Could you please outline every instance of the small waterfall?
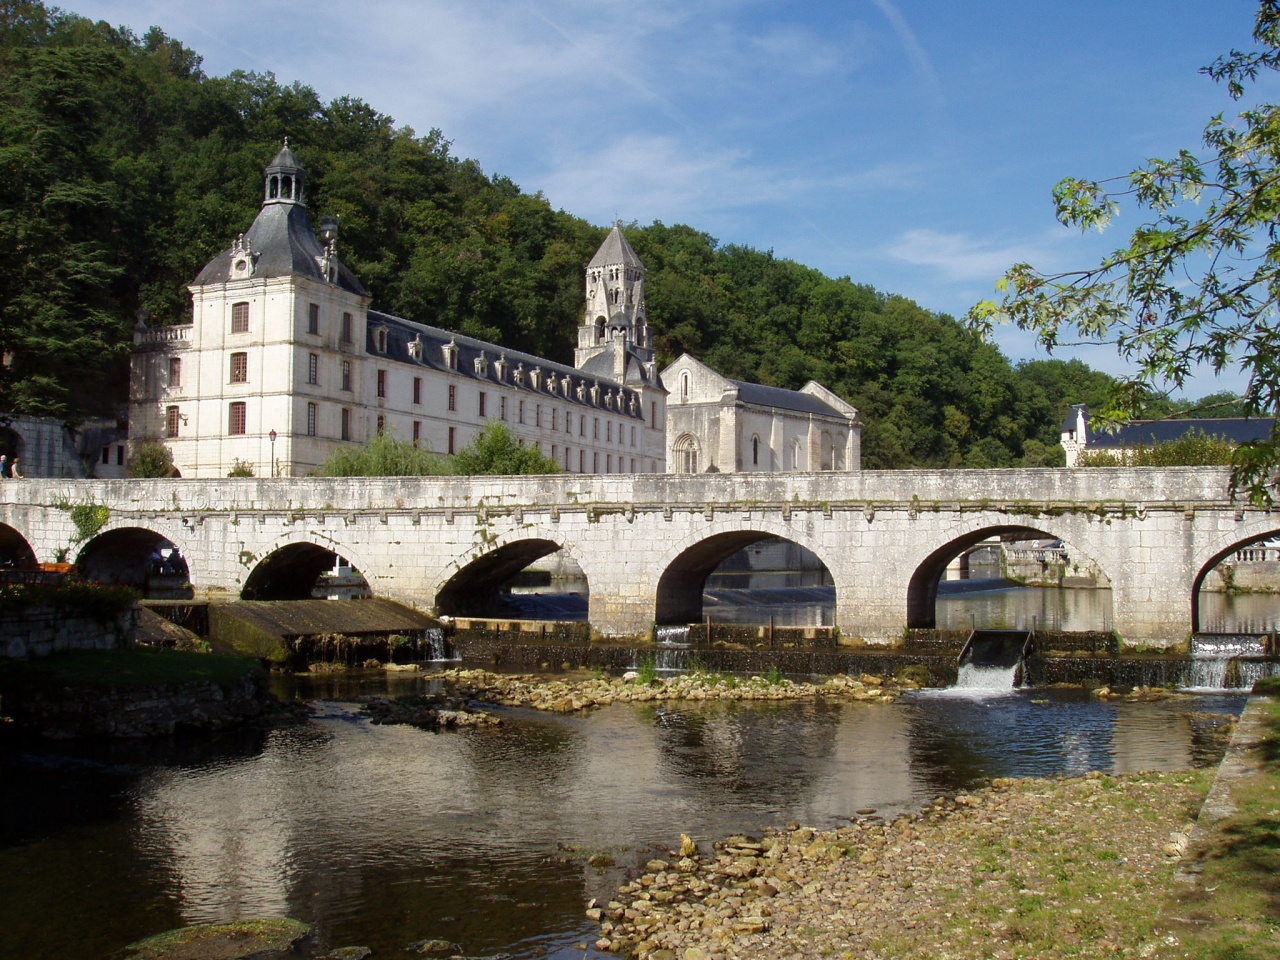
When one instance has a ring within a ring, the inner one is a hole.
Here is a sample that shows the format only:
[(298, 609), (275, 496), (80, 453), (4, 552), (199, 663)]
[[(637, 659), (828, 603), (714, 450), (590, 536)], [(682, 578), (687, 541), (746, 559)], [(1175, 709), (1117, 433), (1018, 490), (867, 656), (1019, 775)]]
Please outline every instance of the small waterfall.
[(1231, 690), (1249, 690), (1260, 679), (1280, 673), (1280, 661), (1267, 657), (1269, 638), (1265, 635), (1241, 634), (1197, 634), (1192, 637), (1191, 646), (1192, 661), (1185, 686), (1196, 689)]
[(971, 634), (960, 655), (956, 688), (972, 690), (1012, 690), (1018, 685), (1019, 673), (1031, 635), (1024, 631), (975, 630)]
[(690, 629), (688, 624), (655, 625), (655, 645), (652, 654), (655, 669), (660, 673), (679, 673), (688, 670), (690, 661), (690, 650), (692, 645), (689, 641)]
[(460, 661), (461, 657), (456, 654), (450, 654), (449, 645), (441, 628), (433, 627), (425, 631), (422, 643), (422, 651), (425, 655), (424, 660), (431, 662), (449, 662)]

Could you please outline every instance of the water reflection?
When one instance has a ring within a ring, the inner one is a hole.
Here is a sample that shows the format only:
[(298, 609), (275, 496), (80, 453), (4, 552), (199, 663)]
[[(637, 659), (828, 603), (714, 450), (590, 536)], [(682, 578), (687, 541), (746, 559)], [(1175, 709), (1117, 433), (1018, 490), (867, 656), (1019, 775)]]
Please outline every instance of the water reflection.
[[(987, 777), (1186, 766), (1194, 737), (1184, 716), (1190, 709), (1239, 708), (1243, 698), (1210, 697), (1148, 704), (1116, 704), (1056, 691), (1018, 692), (978, 700), (922, 693), (893, 704), (617, 705), (574, 717), (505, 709), (502, 728), (438, 734), (410, 727), (370, 725), (348, 702), (325, 701), (312, 723), (273, 733), (250, 751), (235, 745), (183, 759), (170, 752), (112, 762), (45, 749), (0, 755), (0, 796), (8, 823), (40, 810), (40, 831), (8, 832), (0, 849), (0, 922), (15, 956), (56, 956), (70, 960), (107, 957), (131, 940), (176, 924), (267, 914), (290, 915), (316, 923), (330, 945), (365, 944), (382, 956), (396, 956), (415, 940), (438, 937), (459, 943), (467, 954), (511, 953), (514, 957), (596, 957), (574, 947), (595, 939), (581, 912), (585, 899), (609, 894), (614, 878), (560, 862), (561, 850), (614, 851), (673, 844), (682, 832), (706, 839), (793, 820), (828, 826), (871, 806), (887, 815)], [(89, 818), (50, 801), (73, 790)]]

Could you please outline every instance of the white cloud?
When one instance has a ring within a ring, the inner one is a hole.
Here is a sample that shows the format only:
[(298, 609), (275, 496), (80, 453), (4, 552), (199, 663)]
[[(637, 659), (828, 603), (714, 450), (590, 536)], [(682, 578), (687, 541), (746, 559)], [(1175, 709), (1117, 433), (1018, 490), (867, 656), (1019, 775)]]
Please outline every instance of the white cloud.
[(951, 233), (925, 228), (905, 230), (885, 251), (891, 259), (930, 269), (943, 281), (968, 283), (982, 281), (994, 282), (1016, 262), (1028, 262), (1041, 267), (1049, 265), (1061, 258), (1063, 241), (1075, 234), (1065, 230), (1055, 230), (1030, 240), (997, 243), (962, 233)]

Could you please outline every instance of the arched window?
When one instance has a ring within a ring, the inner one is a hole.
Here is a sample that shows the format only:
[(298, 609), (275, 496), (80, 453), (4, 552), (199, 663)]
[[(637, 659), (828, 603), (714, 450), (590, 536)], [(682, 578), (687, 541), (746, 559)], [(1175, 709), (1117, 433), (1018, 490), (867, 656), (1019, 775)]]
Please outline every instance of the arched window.
[(821, 465), (820, 469), (824, 471), (831, 471), (834, 466), (834, 452), (832, 436), (829, 431), (824, 431), (821, 436)]
[(696, 439), (691, 434), (684, 434), (675, 441), (673, 450), (674, 454), (675, 472), (683, 474), (693, 474), (698, 472), (698, 445)]
[(759, 466), (759, 457), (760, 439), (758, 435), (754, 435), (751, 440), (752, 452), (752, 466)]
[(686, 372), (681, 375), (680, 385), (681, 401), (688, 401), (689, 393), (690, 378), (689, 374)]

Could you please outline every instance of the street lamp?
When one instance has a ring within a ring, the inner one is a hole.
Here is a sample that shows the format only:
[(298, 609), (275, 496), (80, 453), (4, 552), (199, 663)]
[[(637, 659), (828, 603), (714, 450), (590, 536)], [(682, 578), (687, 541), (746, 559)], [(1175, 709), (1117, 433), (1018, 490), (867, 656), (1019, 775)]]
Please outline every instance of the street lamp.
[(272, 475), (273, 477), (277, 476), (277, 462), (275, 456), (275, 445), (277, 437), (277, 433), (273, 428), (269, 433), (269, 438), (271, 446), (271, 457)]

